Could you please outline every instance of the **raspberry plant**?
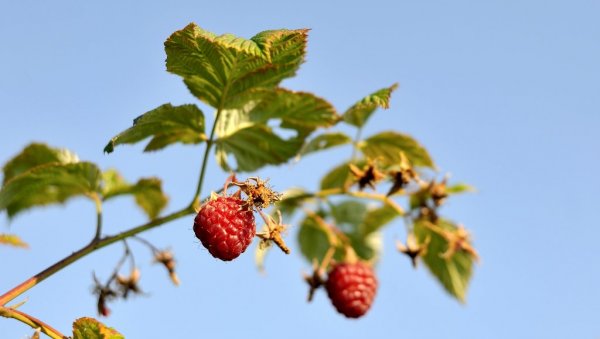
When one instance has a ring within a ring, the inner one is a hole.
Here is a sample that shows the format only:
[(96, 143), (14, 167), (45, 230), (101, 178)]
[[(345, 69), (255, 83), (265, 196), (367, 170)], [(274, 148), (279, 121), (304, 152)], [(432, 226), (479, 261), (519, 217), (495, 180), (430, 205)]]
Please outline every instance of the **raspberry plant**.
[[(97, 222), (89, 243), (0, 296), (0, 315), (18, 320), (52, 338), (68, 338), (56, 329), (20, 309), (23, 302), (16, 300), (28, 290), (90, 253), (115, 243), (123, 243), (123, 256), (117, 260), (113, 274), (104, 279), (94, 276), (94, 293), (97, 297), (97, 311), (100, 316), (109, 316), (109, 302), (140, 292), (140, 274), (127, 241), (137, 241), (150, 248), (155, 261), (166, 269), (173, 283), (178, 284), (173, 253), (156, 246), (138, 235), (179, 218), (189, 218), (195, 234), (214, 257), (232, 261), (245, 251), (254, 237), (258, 238), (256, 260), (259, 268), (263, 268), (265, 254), (274, 244), (287, 254), (297, 248), (312, 266), (312, 272), (305, 275), (310, 301), (317, 289), (324, 287), (335, 308), (346, 317), (362, 317), (376, 300), (377, 279), (375, 272), (381, 249), (382, 227), (404, 223), (407, 241), (397, 243), (399, 253), (406, 255), (415, 268), (422, 263), (452, 296), (464, 301), (474, 262), (478, 257), (467, 230), (440, 215), (441, 206), (453, 195), (472, 189), (466, 184), (449, 184), (447, 176), (440, 179), (433, 161), (426, 149), (410, 136), (393, 130), (385, 131), (363, 138), (361, 131), (373, 113), (388, 106), (397, 84), (373, 92), (340, 114), (327, 100), (307, 92), (294, 91), (278, 86), (282, 80), (294, 76), (305, 57), (308, 30), (269, 30), (246, 39), (227, 34), (218, 36), (191, 24), (169, 36), (165, 43), (167, 71), (180, 76), (191, 93), (201, 101), (216, 110), (207, 135), (205, 113), (194, 104), (176, 106), (164, 104), (135, 118), (132, 126), (110, 139), (103, 151), (110, 153), (122, 144), (135, 144), (149, 139), (144, 152), (161, 150), (173, 144), (203, 144), (204, 152), (197, 185), (189, 204), (170, 214), (161, 214), (168, 201), (159, 178), (142, 178), (130, 184), (114, 169), (101, 170), (94, 163), (80, 160), (73, 152), (39, 143), (31, 143), (3, 166), (3, 180), (0, 192), (0, 209), (10, 218), (37, 206), (64, 203), (76, 196), (86, 197), (96, 206)], [(213, 153), (222, 170), (240, 175), (253, 172), (265, 166), (282, 164), (344, 145), (352, 146), (352, 156), (326, 173), (315, 190), (292, 187), (293, 183), (283, 192), (274, 192), (263, 178), (251, 177), (241, 182), (232, 174), (222, 189), (212, 184), (210, 195), (204, 190), (208, 159)], [(112, 235), (105, 235), (102, 228), (103, 202), (122, 195), (132, 196), (148, 217), (148, 222)], [(79, 318), (73, 324), (73, 338), (122, 338), (121, 334), (92, 318)], [(15, 234), (0, 234), (0, 244), (26, 248), (26, 243)], [(296, 225), (298, 246), (288, 246), (284, 238), (289, 224)], [(356, 128), (356, 138), (332, 129), (340, 124)], [(265, 221), (257, 233), (255, 220)], [(129, 261), (129, 272), (123, 267)]]

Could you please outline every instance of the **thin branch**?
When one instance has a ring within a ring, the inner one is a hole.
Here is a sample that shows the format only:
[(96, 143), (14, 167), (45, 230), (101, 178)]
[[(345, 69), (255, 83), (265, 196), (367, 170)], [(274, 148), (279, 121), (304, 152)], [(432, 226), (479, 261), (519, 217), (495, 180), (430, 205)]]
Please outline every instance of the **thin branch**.
[(98, 194), (96, 193), (92, 194), (91, 196), (95, 203), (97, 220), (96, 223), (96, 230), (95, 235), (93, 241), (97, 241), (100, 238), (102, 229), (102, 202)]
[(0, 307), (0, 316), (8, 318), (12, 318), (17, 320), (35, 329), (40, 329), (42, 333), (43, 333), (54, 339), (67, 339), (68, 337), (63, 335), (63, 334), (49, 325), (38, 319), (23, 312), (19, 311), (15, 309), (4, 307)]

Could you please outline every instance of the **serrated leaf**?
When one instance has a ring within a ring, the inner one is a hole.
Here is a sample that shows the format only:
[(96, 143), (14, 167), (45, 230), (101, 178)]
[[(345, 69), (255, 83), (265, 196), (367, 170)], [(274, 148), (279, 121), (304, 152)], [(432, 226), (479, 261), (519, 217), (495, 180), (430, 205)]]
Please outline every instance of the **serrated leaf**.
[(236, 131), (235, 133), (223, 138), (219, 138), (216, 142), (217, 148), (217, 159), (220, 165), (223, 169), (228, 170), (232, 168), (222, 153), (231, 154), (235, 157), (237, 166), (236, 171), (241, 172), (249, 172), (254, 171), (266, 165), (276, 165), (283, 164), (296, 155), (302, 144), (302, 141), (295, 138), (285, 140), (276, 135), (269, 127), (262, 125), (255, 125)]
[(124, 339), (124, 336), (112, 328), (106, 326), (100, 322), (92, 318), (85, 317), (76, 320), (73, 324), (73, 339)]
[(321, 134), (310, 140), (309, 142), (305, 144), (300, 153), (301, 155), (305, 155), (314, 152), (316, 152), (327, 149), (342, 145), (351, 143), (352, 139), (344, 133), (338, 132), (334, 132), (332, 133), (327, 133)]
[(204, 116), (201, 110), (194, 105), (190, 104), (178, 106), (173, 106), (170, 104), (165, 104), (145, 113), (134, 120), (133, 126), (113, 137), (105, 147), (104, 152), (111, 153), (116, 145), (127, 144), (134, 144), (147, 138), (152, 137), (144, 151), (153, 151), (162, 149), (169, 145), (179, 142), (185, 144), (197, 144), (207, 139), (204, 133)]
[[(469, 254), (462, 251), (457, 251), (448, 260), (440, 256), (448, 249), (448, 241), (439, 234), (424, 225), (422, 221), (417, 221), (414, 226), (414, 231), (419, 243), (424, 244), (428, 238), (429, 242), (423, 261), (430, 271), (438, 280), (449, 294), (456, 298), (461, 302), (465, 301), (468, 285), (472, 274), (473, 266), (473, 259)], [(454, 231), (458, 228), (449, 221), (440, 219), (435, 225), (444, 230)]]
[(379, 133), (359, 142), (358, 146), (367, 158), (379, 161), (383, 166), (393, 166), (401, 163), (401, 153), (402, 151), (414, 166), (418, 166), (434, 168), (435, 166), (427, 150), (414, 139), (410, 136), (393, 131), (387, 131)]
[(78, 162), (79, 160), (77, 155), (66, 149), (54, 148), (42, 143), (31, 143), (25, 147), (22, 151), (6, 163), (3, 168), (3, 185), (12, 178), (32, 168), (37, 166), (49, 163), (62, 163), (62, 164)]
[(5, 245), (22, 248), (28, 248), (29, 246), (28, 244), (21, 240), (22, 239), (18, 236), (13, 234), (4, 234), (0, 233), (0, 243), (1, 245)]
[(364, 236), (370, 234), (379, 230), (386, 225), (393, 221), (397, 217), (401, 216), (396, 209), (392, 208), (387, 204), (385, 204), (380, 207), (368, 210), (362, 222), (358, 228), (358, 233)]
[(201, 28), (194, 24), (190, 24), (183, 29), (172, 34), (165, 43), (165, 50), (167, 54), (167, 70), (183, 77), (184, 81), (191, 93), (204, 102), (216, 108), (235, 108), (239, 104), (248, 101), (246, 97), (250, 91), (259, 88), (272, 88), (278, 85), (283, 79), (293, 76), (304, 59), (307, 34), (307, 30), (274, 30), (262, 32), (248, 40), (228, 34), (218, 36)]
[(378, 108), (382, 108), (386, 109), (389, 108), (389, 102), (392, 92), (398, 87), (398, 83), (389, 87), (381, 89), (373, 93), (359, 101), (347, 110), (343, 115), (343, 120), (347, 123), (359, 127), (363, 126), (374, 111)]
[(456, 183), (458, 184), (451, 185), (446, 187), (446, 193), (451, 194), (458, 194), (468, 192), (475, 192), (476, 190), (474, 187), (465, 183)]
[(0, 211), (5, 210), (10, 218), (18, 213), (35, 206), (40, 206), (63, 202), (75, 196), (94, 194), (98, 190), (100, 181), (100, 172), (96, 165), (88, 162), (66, 163), (68, 164), (52, 163), (37, 166), (10, 179), (0, 190)]
[(134, 184), (129, 183), (115, 170), (108, 170), (102, 173), (103, 181), (102, 193), (104, 201), (120, 195), (133, 195), (137, 204), (143, 209), (150, 219), (156, 218), (168, 203), (168, 198), (162, 190), (162, 183), (160, 179), (156, 178), (143, 178), (139, 180)]

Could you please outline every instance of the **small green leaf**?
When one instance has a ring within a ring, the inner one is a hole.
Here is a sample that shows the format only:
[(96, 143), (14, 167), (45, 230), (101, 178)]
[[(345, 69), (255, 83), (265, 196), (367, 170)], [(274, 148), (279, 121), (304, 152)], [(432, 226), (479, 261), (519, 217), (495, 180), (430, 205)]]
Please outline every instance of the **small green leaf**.
[(0, 244), (3, 245), (7, 245), (15, 247), (26, 248), (30, 247), (29, 246), (29, 245), (23, 241), (21, 239), (19, 236), (11, 234), (4, 234), (0, 233)]
[(343, 115), (343, 120), (347, 123), (361, 128), (375, 110), (380, 107), (385, 109), (389, 108), (389, 102), (391, 94), (398, 87), (398, 83), (389, 87), (381, 89), (362, 99), (347, 110)]
[(401, 163), (401, 153), (402, 151), (414, 166), (420, 166), (434, 168), (435, 166), (431, 158), (426, 149), (410, 136), (393, 131), (387, 131), (372, 136), (360, 142), (358, 146), (367, 158), (380, 161), (383, 166), (393, 166)]
[(53, 148), (41, 143), (32, 143), (27, 146), (17, 155), (6, 163), (3, 168), (4, 175), (3, 180), (3, 185), (12, 178), (32, 168), (37, 166), (49, 163), (62, 163), (62, 164), (78, 162), (79, 161), (78, 156), (66, 149)]
[(283, 79), (293, 76), (304, 59), (307, 36), (307, 30), (274, 30), (262, 32), (248, 40), (228, 34), (218, 36), (201, 28), (194, 24), (190, 24), (183, 29), (172, 34), (165, 43), (167, 71), (182, 76), (189, 90), (199, 99), (216, 108), (236, 108), (246, 103), (250, 92), (256, 89), (276, 87)]
[(275, 208), (285, 215), (290, 216), (304, 203), (309, 199), (313, 198), (313, 194), (307, 192), (300, 188), (293, 188), (285, 191), (282, 196), (281, 200), (275, 203)]
[(10, 218), (18, 213), (32, 207), (64, 202), (73, 196), (95, 194), (99, 187), (100, 179), (100, 171), (94, 164), (86, 162), (61, 164), (57, 163), (50, 163), (35, 167), (12, 178), (0, 189), (0, 211), (5, 210)]
[(451, 185), (446, 187), (446, 193), (451, 194), (458, 194), (468, 192), (474, 192), (476, 191), (475, 187), (472, 186), (465, 183), (456, 183), (458, 184)]
[(130, 184), (115, 170), (110, 169), (102, 173), (103, 181), (102, 194), (105, 201), (117, 196), (130, 194), (134, 196), (137, 204), (143, 209), (150, 219), (156, 218), (168, 203), (168, 198), (162, 190), (162, 183), (160, 179), (156, 178), (142, 178), (135, 184)]
[(355, 233), (358, 226), (362, 223), (367, 211), (367, 206), (362, 202), (355, 200), (346, 200), (336, 204), (330, 203), (331, 216), (333, 217), (338, 228), (347, 233)]
[(304, 257), (311, 263), (316, 258), (319, 262), (322, 260), (330, 246), (327, 234), (321, 228), (314, 219), (310, 217), (306, 217), (302, 222), (298, 234), (298, 241), (300, 246), (300, 250)]
[(73, 324), (73, 339), (124, 339), (124, 336), (112, 328), (107, 327), (100, 322), (92, 318), (84, 317), (76, 320)]
[(401, 216), (396, 209), (392, 208), (387, 204), (385, 204), (380, 207), (368, 210), (361, 224), (358, 228), (358, 233), (364, 236), (370, 234), (379, 230), (386, 225), (398, 217)]
[(133, 144), (152, 136), (144, 151), (153, 151), (162, 149), (171, 144), (179, 142), (185, 144), (197, 144), (207, 139), (204, 133), (204, 116), (201, 110), (194, 105), (173, 106), (170, 104), (165, 104), (155, 109), (147, 112), (135, 119), (132, 127), (113, 137), (105, 147), (104, 152), (111, 153), (116, 145), (125, 144)]
[[(451, 256), (448, 260), (440, 256), (448, 249), (448, 242), (446, 239), (423, 224), (423, 221), (416, 221), (414, 227), (414, 231), (419, 243), (424, 244), (429, 239), (428, 248), (423, 260), (430, 271), (438, 280), (449, 294), (456, 298), (461, 302), (465, 302), (468, 285), (473, 272), (473, 259), (469, 254), (462, 251), (458, 251)], [(458, 228), (449, 221), (440, 219), (436, 224), (440, 228), (446, 230), (453, 231)]]
[(320, 186), (322, 190), (338, 188), (347, 188), (353, 181), (353, 176), (349, 168), (349, 163), (342, 163), (331, 170), (322, 178)]
[(344, 133), (338, 132), (332, 133), (325, 133), (317, 136), (304, 145), (300, 153), (302, 155), (323, 150), (342, 145), (351, 143), (352, 139)]
[(379, 259), (383, 250), (383, 236), (381, 232), (373, 232), (367, 235), (351, 234), (346, 234), (350, 240), (352, 248), (354, 249), (356, 253), (361, 259), (372, 262), (377, 262)]
[(295, 138), (286, 140), (279, 137), (268, 127), (264, 125), (254, 125), (237, 131), (235, 133), (223, 138), (219, 138), (216, 142), (217, 148), (217, 159), (221, 167), (226, 170), (232, 168), (227, 161), (227, 158), (223, 156), (223, 152), (227, 154), (231, 154), (235, 157), (237, 165), (236, 171), (241, 172), (249, 172), (254, 171), (266, 165), (277, 165), (285, 163), (296, 155), (302, 144), (302, 141)]

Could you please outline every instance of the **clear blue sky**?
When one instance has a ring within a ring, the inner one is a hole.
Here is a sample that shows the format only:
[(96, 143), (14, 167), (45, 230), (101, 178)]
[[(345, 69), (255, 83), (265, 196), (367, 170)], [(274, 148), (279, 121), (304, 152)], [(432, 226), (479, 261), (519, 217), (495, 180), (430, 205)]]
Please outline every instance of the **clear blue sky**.
[[(597, 338), (600, 334), (600, 251), (597, 219), (600, 163), (600, 26), (598, 1), (376, 1), (238, 1), (100, 2), (62, 1), (44, 2), (3, 0), (0, 6), (0, 161), (4, 162), (34, 139), (70, 149), (105, 168), (118, 167), (129, 180), (151, 175), (163, 176), (172, 211), (186, 203), (194, 190), (202, 148), (177, 146), (153, 155), (141, 154), (142, 146), (121, 148), (109, 156), (101, 153), (106, 141), (140, 114), (166, 102), (177, 104), (195, 102), (178, 77), (165, 72), (163, 42), (171, 33), (192, 21), (216, 33), (230, 32), (247, 38), (264, 29), (311, 27), (307, 61), (296, 78), (283, 84), (294, 89), (309, 90), (328, 99), (341, 111), (373, 90), (399, 82), (390, 110), (375, 115), (366, 133), (393, 127), (413, 135), (428, 147), (441, 170), (478, 187), (479, 193), (453, 199), (444, 213), (470, 228), (483, 260), (474, 274), (466, 306), (450, 299), (424, 269), (414, 272), (407, 261), (393, 250), (394, 240), (404, 237), (401, 223), (386, 228), (385, 255), (378, 268), (380, 290), (370, 314), (358, 321), (350, 321), (336, 314), (321, 290), (313, 304), (305, 304), (306, 287), (299, 276), (308, 266), (297, 253), (287, 257), (274, 251), (268, 258), (266, 278), (255, 272), (252, 251), (230, 264), (214, 261), (193, 237), (192, 220), (180, 220), (145, 235), (159, 245), (171, 245), (177, 255), (182, 286), (173, 288), (161, 268), (150, 265), (147, 249), (134, 245), (142, 271), (142, 287), (152, 295), (111, 305), (115, 314), (104, 321), (132, 338), (186, 338), (190, 337), (337, 338)], [(84, 244), (93, 233), (93, 205), (77, 199), (64, 207), (44, 208), (21, 216), (10, 223), (2, 216), (0, 230), (18, 233), (32, 245), (29, 251), (0, 248), (0, 290), (4, 291)], [(23, 309), (67, 332), (74, 318), (95, 315), (94, 298), (90, 293), (92, 270), (107, 277), (122, 248), (117, 245), (87, 257), (27, 293), (29, 300)], [(300, 164), (261, 171), (280, 189), (299, 184), (313, 189), (331, 158), (315, 156)], [(123, 198), (105, 205), (106, 232), (112, 233), (145, 220), (130, 200)], [(0, 318), (0, 338), (23, 338), (32, 331), (20, 323)], [(208, 188), (221, 186), (224, 175), (213, 166), (208, 175)]]

